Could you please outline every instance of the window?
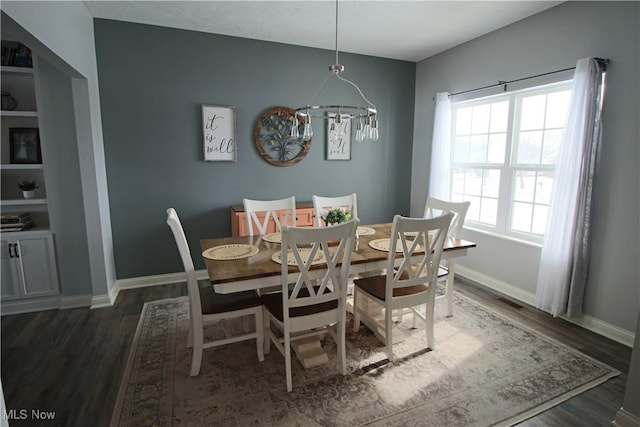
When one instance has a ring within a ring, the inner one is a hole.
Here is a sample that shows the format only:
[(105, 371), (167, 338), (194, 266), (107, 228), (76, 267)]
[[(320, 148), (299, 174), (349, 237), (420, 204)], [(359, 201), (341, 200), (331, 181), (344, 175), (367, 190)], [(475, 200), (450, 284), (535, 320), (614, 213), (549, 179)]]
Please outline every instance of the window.
[(466, 218), (471, 226), (514, 237), (540, 242), (545, 230), (555, 166), (560, 148), (571, 91), (570, 81), (487, 97), (452, 104), (452, 134), (451, 201), (470, 201), (471, 205)]

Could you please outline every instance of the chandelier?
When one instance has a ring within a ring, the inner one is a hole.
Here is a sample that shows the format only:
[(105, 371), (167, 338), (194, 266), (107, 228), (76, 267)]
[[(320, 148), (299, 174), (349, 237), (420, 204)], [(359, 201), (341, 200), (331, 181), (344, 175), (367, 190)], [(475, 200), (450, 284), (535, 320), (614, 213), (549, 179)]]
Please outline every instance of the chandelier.
[[(329, 66), (329, 74), (312, 97), (307, 105), (296, 109), (291, 128), (291, 138), (301, 138), (305, 141), (310, 141), (313, 135), (312, 118), (329, 119), (330, 123), (329, 132), (337, 132), (343, 120), (354, 120), (356, 127), (355, 141), (372, 140), (378, 140), (378, 129), (377, 110), (374, 104), (368, 100), (358, 86), (353, 82), (341, 76), (344, 71), (345, 67), (339, 64), (338, 39), (338, 0), (336, 0), (335, 10), (336, 14), (335, 47), (335, 64)], [(332, 77), (353, 86), (366, 104), (356, 106), (335, 104), (331, 105), (314, 105), (315, 98), (319, 95)], [(302, 125), (302, 131), (299, 130)]]

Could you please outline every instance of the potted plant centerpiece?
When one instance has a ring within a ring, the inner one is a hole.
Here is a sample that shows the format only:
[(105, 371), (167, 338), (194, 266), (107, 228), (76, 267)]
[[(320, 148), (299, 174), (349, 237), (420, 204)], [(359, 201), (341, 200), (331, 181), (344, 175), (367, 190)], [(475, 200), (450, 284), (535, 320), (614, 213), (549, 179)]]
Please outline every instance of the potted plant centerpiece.
[(323, 217), (326, 226), (343, 223), (349, 221), (353, 215), (350, 210), (339, 207), (336, 207), (329, 210)]
[(39, 188), (39, 187), (35, 181), (31, 181), (25, 180), (18, 183), (18, 188), (23, 191), (23, 197), (26, 199), (33, 199), (35, 196), (35, 189)]
[[(329, 210), (323, 217), (326, 226), (329, 226), (346, 222), (352, 219), (352, 214), (351, 210), (340, 207), (336, 207)], [(355, 234), (354, 245), (354, 251), (358, 251), (358, 235), (357, 230)], [(333, 245), (330, 241), (329, 246)], [(332, 243), (337, 244), (337, 241)]]

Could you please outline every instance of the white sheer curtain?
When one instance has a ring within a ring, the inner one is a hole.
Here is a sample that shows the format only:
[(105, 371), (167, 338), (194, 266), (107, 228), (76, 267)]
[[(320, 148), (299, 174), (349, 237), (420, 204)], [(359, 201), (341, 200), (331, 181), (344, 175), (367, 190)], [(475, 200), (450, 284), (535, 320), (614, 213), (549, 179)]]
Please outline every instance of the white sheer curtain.
[(572, 316), (581, 314), (584, 289), (586, 284), (589, 255), (591, 201), (596, 159), (601, 137), (600, 117), (602, 108), (603, 68), (599, 60), (592, 58), (585, 58), (578, 61), (574, 75), (572, 97), (561, 149), (555, 171), (554, 182), (551, 197), (551, 204), (541, 256), (537, 285), (536, 298), (537, 307), (549, 312), (555, 316), (566, 314)]
[(450, 196), (450, 142), (451, 120), (451, 107), (450, 96), (448, 92), (437, 93), (434, 121), (429, 187), (429, 196), (444, 200), (449, 200)]

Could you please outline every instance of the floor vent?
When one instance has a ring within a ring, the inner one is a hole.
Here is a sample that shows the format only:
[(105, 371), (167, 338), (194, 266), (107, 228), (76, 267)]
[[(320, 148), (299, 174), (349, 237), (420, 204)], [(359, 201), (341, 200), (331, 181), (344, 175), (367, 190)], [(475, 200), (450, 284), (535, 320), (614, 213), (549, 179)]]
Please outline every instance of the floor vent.
[(503, 297), (501, 297), (496, 299), (501, 302), (517, 309), (521, 309), (524, 307), (515, 302)]

